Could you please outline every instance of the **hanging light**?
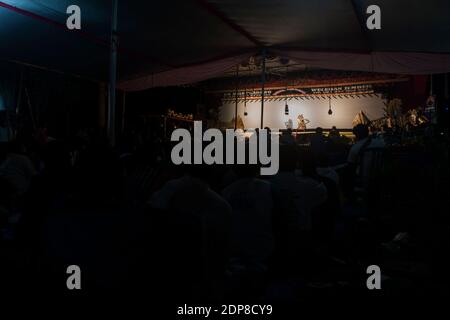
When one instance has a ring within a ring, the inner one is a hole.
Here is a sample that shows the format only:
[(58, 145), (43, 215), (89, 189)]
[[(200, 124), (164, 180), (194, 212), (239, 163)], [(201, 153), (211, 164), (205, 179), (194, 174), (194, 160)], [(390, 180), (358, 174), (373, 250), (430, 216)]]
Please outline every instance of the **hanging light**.
[(329, 107), (328, 114), (331, 116), (333, 113), (331, 106), (331, 97), (329, 97)]
[[(246, 83), (244, 86), (244, 117), (247, 117), (248, 116), (247, 107), (247, 96)], [(250, 70), (249, 73), (250, 75)]]
[(289, 115), (289, 107), (287, 102), (287, 98), (288, 84), (288, 66), (286, 66), (286, 88), (285, 93), (286, 97), (285, 106), (285, 115)]

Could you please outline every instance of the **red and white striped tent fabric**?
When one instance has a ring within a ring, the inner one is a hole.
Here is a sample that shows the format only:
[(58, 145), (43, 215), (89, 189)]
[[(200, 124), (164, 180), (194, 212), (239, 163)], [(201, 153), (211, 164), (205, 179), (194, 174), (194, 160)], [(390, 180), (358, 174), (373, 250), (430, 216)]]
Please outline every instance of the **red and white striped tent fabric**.
[[(131, 1), (119, 0), (118, 32), (119, 36), (119, 88), (129, 91), (142, 90), (157, 86), (179, 85), (196, 82), (215, 77), (265, 48), (269, 54), (284, 56), (312, 67), (332, 69), (371, 71), (376, 72), (410, 74), (450, 73), (450, 0), (314, 0), (179, 0)], [(105, 82), (108, 77), (111, 2), (95, 0), (0, 0), (0, 59), (12, 60), (73, 74)], [(66, 27), (66, 8), (75, 3), (82, 9), (82, 30), (70, 32)], [(366, 26), (367, 6), (377, 4), (381, 10), (381, 30), (368, 30)]]

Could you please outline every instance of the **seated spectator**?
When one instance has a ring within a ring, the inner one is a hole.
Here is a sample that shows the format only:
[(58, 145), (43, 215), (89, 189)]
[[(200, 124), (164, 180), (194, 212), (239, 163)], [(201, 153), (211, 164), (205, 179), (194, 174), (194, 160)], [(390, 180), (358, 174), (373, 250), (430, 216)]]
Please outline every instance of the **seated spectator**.
[(295, 140), (292, 134), (292, 129), (286, 129), (284, 132), (283, 130), (280, 139), (280, 144), (285, 145), (293, 145), (295, 144)]
[(294, 146), (280, 146), (280, 167), (278, 173), (270, 179), (273, 189), (274, 199), (276, 208), (273, 221), (277, 246), (276, 251), (276, 264), (284, 260), (290, 261), (284, 263), (294, 264), (300, 253), (304, 253), (306, 249), (310, 248), (311, 211), (308, 204), (307, 193), (304, 189), (308, 187), (303, 180), (298, 178), (295, 171), (297, 167), (298, 159), (298, 149)]
[(348, 162), (353, 164), (357, 163), (358, 157), (363, 149), (368, 148), (384, 148), (385, 144), (382, 138), (377, 138), (369, 137), (369, 129), (366, 125), (360, 124), (353, 128), (353, 132), (356, 138), (356, 142), (350, 150), (348, 158)]
[(187, 213), (197, 215), (205, 215), (204, 218), (211, 222), (219, 220), (223, 222), (229, 218), (231, 209), (227, 202), (217, 193), (211, 190), (205, 176), (205, 172), (210, 172), (204, 167), (191, 170), (180, 178), (168, 181), (163, 187), (152, 196), (149, 203), (152, 207), (160, 209), (173, 209), (180, 210)]
[(317, 162), (317, 166), (316, 170), (318, 175), (322, 177), (325, 177), (332, 180), (336, 185), (339, 185), (339, 176), (335, 169), (330, 166), (328, 158), (326, 154), (324, 153), (323, 153), (316, 156)]
[(340, 133), (338, 129), (337, 130), (336, 126), (333, 126), (329, 132), (329, 138), (332, 139), (336, 139), (340, 138)]
[(300, 222), (301, 228), (305, 230), (310, 231), (312, 227), (312, 213), (315, 208), (323, 203), (327, 200), (327, 190), (316, 171), (315, 172), (315, 167), (310, 166), (310, 162), (313, 157), (308, 154), (302, 154), (300, 159), (301, 169), (296, 171), (297, 188), (299, 193), (302, 195), (302, 202), (301, 204), (305, 215), (301, 217)]
[(369, 149), (384, 148), (385, 146), (384, 140), (380, 137), (369, 137), (369, 129), (366, 125), (360, 124), (354, 127), (353, 132), (356, 138), (356, 142), (351, 148), (349, 152), (348, 158), (348, 162), (350, 166), (355, 173), (360, 176), (364, 176), (367, 174), (364, 172), (360, 172), (360, 163), (364, 160), (365, 163), (370, 163), (371, 159), (361, 159), (361, 157), (365, 156), (370, 157), (370, 154), (365, 154), (365, 150)]
[(310, 139), (311, 149), (314, 155), (317, 155), (326, 152), (326, 140), (324, 135), (323, 134), (323, 130), (321, 127), (317, 127), (315, 131), (315, 134), (311, 135)]
[(279, 171), (270, 181), (277, 188), (284, 199), (282, 201), (294, 206), (293, 211), (295, 214), (295, 218), (291, 219), (289, 229), (299, 230), (310, 230), (310, 210), (307, 197), (308, 191), (304, 190), (309, 187), (309, 182), (297, 176), (295, 171), (297, 167), (298, 157), (298, 153), (294, 146), (282, 146), (280, 149), (280, 167)]
[(17, 141), (10, 143), (8, 153), (5, 160), (0, 167), (0, 175), (4, 177), (11, 185), (15, 194), (19, 196), (25, 194), (28, 190), (30, 186), (32, 178), (36, 175), (36, 171), (33, 164), (26, 154), (26, 150), (24, 145)]
[(149, 202), (150, 206), (161, 211), (163, 224), (158, 227), (168, 232), (160, 236), (167, 237), (169, 242), (164, 243), (164, 250), (162, 259), (166, 260), (165, 272), (172, 269), (172, 283), (178, 287), (183, 287), (186, 292), (178, 293), (180, 296), (193, 294), (194, 288), (203, 288), (203, 298), (214, 299), (220, 294), (220, 283), (225, 272), (225, 267), (228, 260), (228, 241), (230, 225), (231, 209), (228, 203), (218, 194), (211, 189), (208, 182), (208, 178), (213, 176), (209, 167), (194, 166), (184, 175), (178, 179), (171, 180), (152, 196)]
[(263, 267), (273, 251), (272, 216), (273, 203), (270, 184), (256, 177), (260, 168), (256, 165), (235, 165), (235, 171), (239, 179), (224, 189), (222, 193), (224, 197), (232, 207), (232, 227), (230, 243), (232, 256), (245, 264), (254, 266)]
[(223, 190), (222, 194), (232, 207), (232, 226), (230, 240), (231, 259), (227, 270), (228, 280), (228, 297), (235, 299), (257, 299), (263, 295), (269, 262), (274, 250), (274, 238), (272, 228), (272, 217), (274, 209), (271, 186), (268, 182), (258, 179), (259, 167), (255, 165), (236, 165), (234, 169), (238, 179)]
[[(333, 169), (328, 167), (328, 162), (325, 154), (321, 155), (318, 160), (309, 153), (304, 153), (302, 156), (302, 171), (303, 175), (322, 182), (326, 189), (327, 197), (321, 204), (313, 208), (312, 221), (313, 235), (317, 244), (330, 244), (336, 221), (341, 214), (340, 194), (338, 187), (338, 175)], [(322, 166), (320, 167), (316, 167), (316, 162)]]

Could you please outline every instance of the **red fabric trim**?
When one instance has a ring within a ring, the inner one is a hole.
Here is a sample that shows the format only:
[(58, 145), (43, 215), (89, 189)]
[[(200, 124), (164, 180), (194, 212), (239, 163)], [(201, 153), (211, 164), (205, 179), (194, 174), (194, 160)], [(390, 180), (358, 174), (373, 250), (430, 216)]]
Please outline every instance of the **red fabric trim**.
[(158, 73), (119, 83), (118, 87), (123, 90), (128, 91), (135, 91), (144, 90), (155, 87), (174, 86), (179, 85), (190, 84), (216, 77), (220, 76), (227, 70), (250, 58), (254, 53), (244, 53), (246, 54), (237, 55), (200, 64), (195, 64)]

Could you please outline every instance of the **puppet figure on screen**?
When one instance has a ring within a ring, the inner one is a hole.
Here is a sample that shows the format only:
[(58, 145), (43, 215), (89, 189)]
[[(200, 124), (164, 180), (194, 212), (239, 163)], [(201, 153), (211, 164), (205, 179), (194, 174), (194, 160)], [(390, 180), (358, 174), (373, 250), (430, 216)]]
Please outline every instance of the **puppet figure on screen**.
[[(245, 125), (243, 120), (241, 116), (239, 115), (237, 115), (236, 128), (237, 129), (245, 130)], [(235, 118), (233, 117), (229, 126), (231, 128), (233, 128), (235, 125)]]
[(307, 124), (311, 121), (305, 118), (304, 118), (303, 114), (300, 114), (297, 119), (298, 125), (298, 130), (305, 131), (307, 127)]
[(288, 129), (292, 130), (293, 128), (293, 121), (294, 120), (290, 119), (289, 120), (285, 122), (286, 129)]

